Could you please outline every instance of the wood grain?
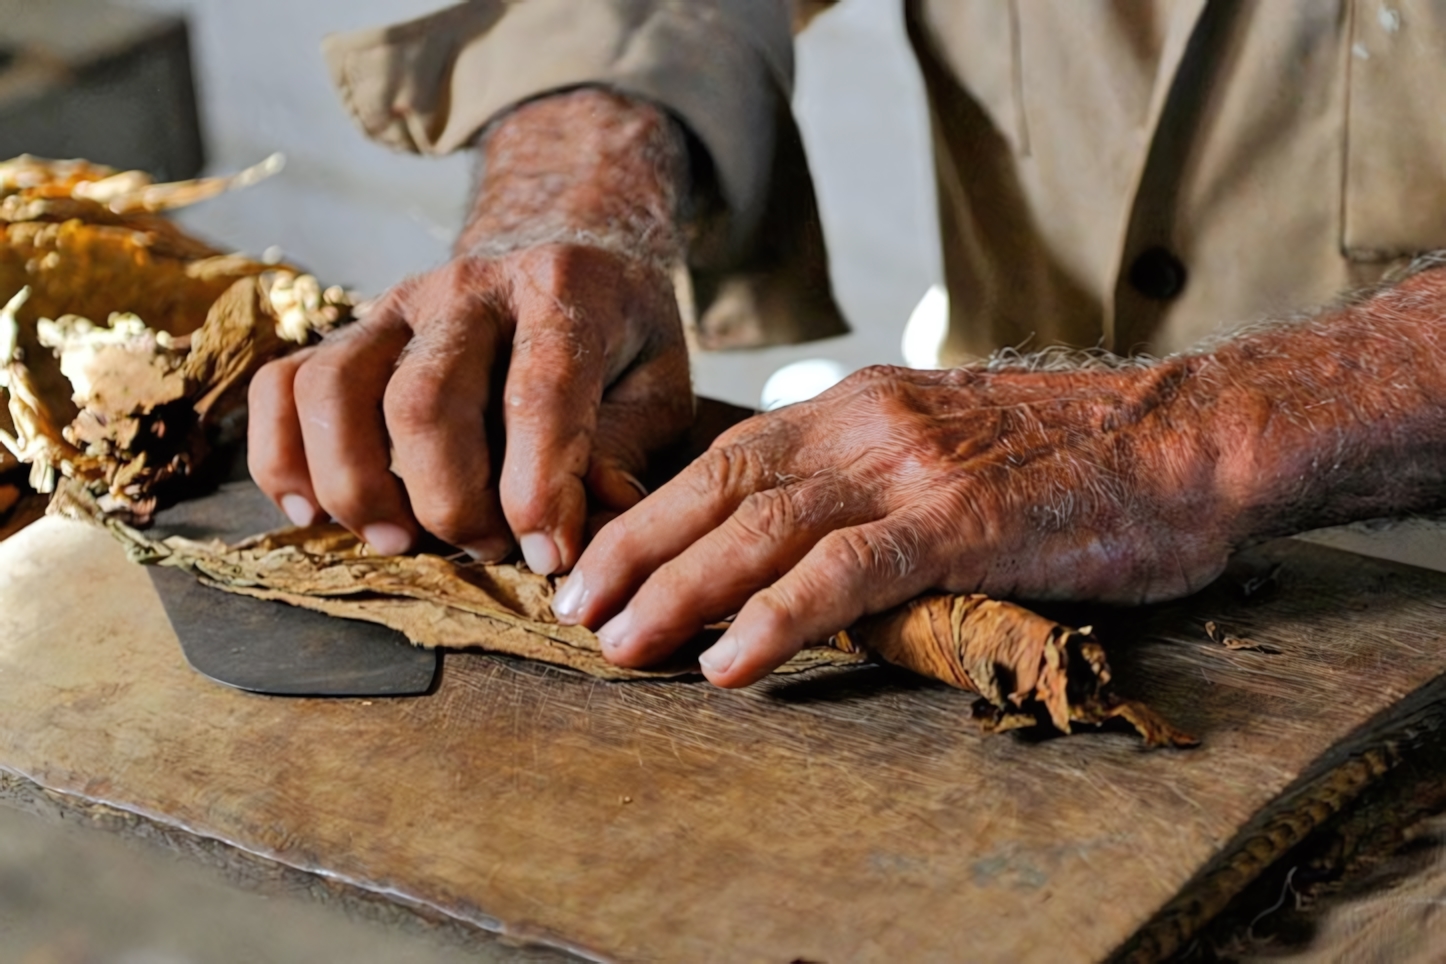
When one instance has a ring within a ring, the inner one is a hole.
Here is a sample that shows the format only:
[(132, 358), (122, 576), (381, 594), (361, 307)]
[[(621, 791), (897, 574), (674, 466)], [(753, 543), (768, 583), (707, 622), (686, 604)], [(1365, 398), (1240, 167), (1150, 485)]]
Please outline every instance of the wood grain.
[[(1097, 960), (1125, 947), (1146, 957), (1167, 953), (1278, 848), (1390, 766), (1394, 707), (1446, 671), (1446, 577), (1285, 540), (1259, 549), (1206, 593), (1171, 608), (1093, 613), (1125, 694), (1145, 698), (1206, 743), (1195, 751), (1144, 751), (1128, 733), (1106, 733), (1043, 741), (981, 736), (969, 719), (969, 696), (876, 667), (764, 684), (739, 694), (681, 682), (606, 683), (497, 657), (449, 654), (436, 693), (412, 699), (278, 699), (216, 687), (188, 669), (147, 579), (102, 532), (47, 518), (0, 547), (0, 768), (42, 786), (144, 816), (364, 890), (393, 895), (476, 926), (544, 940), (606, 958), (634, 960)], [(1228, 650), (1205, 637), (1205, 620), (1280, 652)], [(1426, 726), (1432, 701), (1416, 697), (1415, 726)], [(1241, 583), (1275, 572), (1250, 598), (1242, 598)]]

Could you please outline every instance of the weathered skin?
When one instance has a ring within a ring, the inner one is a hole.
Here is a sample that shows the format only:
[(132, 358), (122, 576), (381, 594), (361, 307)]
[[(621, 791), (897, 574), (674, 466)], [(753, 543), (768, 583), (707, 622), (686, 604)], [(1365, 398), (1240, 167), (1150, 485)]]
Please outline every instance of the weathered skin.
[[(1021, 365), (933, 372), (877, 367), (857, 374), (816, 400), (749, 420), (723, 436), (707, 455), (642, 503), (627, 474), (639, 472), (644, 455), (686, 424), (689, 401), (684, 343), (663, 266), (682, 254), (677, 211), (686, 176), (675, 130), (657, 110), (595, 90), (538, 100), (508, 116), (488, 135), (476, 213), (449, 265), (397, 287), (365, 323), (319, 348), (268, 367), (252, 386), (252, 473), (302, 523), (325, 511), (387, 553), (406, 549), (423, 527), (490, 560), (506, 551), (515, 532), (530, 566), (543, 574), (576, 566), (555, 607), (562, 622), (597, 627), (608, 659), (641, 667), (666, 656), (704, 624), (737, 612), (732, 628), (703, 658), (705, 673), (719, 686), (754, 682), (807, 644), (927, 590), (1136, 603), (1184, 595), (1216, 577), (1233, 549), (1257, 538), (1353, 518), (1423, 509), (1446, 502), (1446, 271), (1436, 269), (1309, 320), (1257, 330), (1206, 351), (1149, 364)], [(581, 553), (587, 491), (602, 507), (625, 510)], [(483, 444), (494, 424), (505, 430), (505, 446)]]
[(668, 268), (683, 256), (676, 212), (679, 185), (686, 182), (686, 151), (677, 128), (659, 110), (599, 91), (586, 90), (526, 104), (494, 126), (483, 144), (483, 174), (471, 219), (447, 265), (399, 284), (360, 322), (317, 348), (264, 369), (252, 384), (250, 466), (257, 483), (300, 525), (330, 514), (386, 555), (408, 549), (422, 528), (491, 562), (508, 554), (515, 533), (531, 568), (544, 574), (570, 569), (581, 553), (589, 501), (617, 512), (638, 502), (646, 454), (676, 437), (691, 422), (692, 402), (686, 346)]
[(623, 665), (642, 665), (664, 657), (703, 622), (738, 611), (733, 627), (701, 660), (709, 679), (723, 686), (746, 686), (805, 644), (931, 588), (1015, 598), (1075, 598), (1137, 604), (1185, 595), (1218, 576), (1232, 550), (1255, 539), (1353, 519), (1446, 505), (1446, 270), (1434, 268), (1355, 303), (1298, 323), (1261, 328), (1198, 354), (1112, 369), (923, 372), (881, 367), (860, 372), (815, 400), (756, 417), (734, 428), (680, 476), (603, 530), (581, 559), (558, 606), (564, 619), (598, 627), (606, 655)]

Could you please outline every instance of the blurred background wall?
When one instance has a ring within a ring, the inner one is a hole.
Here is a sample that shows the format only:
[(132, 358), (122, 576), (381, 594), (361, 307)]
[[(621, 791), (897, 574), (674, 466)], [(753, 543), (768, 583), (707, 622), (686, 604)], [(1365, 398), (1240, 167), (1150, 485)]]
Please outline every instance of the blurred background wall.
[[(414, 17), (445, 5), (431, 0), (122, 0), (130, 6), (183, 14), (189, 19), (198, 95), (210, 171), (236, 170), (279, 150), (287, 154), (287, 169), (271, 182), (186, 212), (182, 219), (205, 236), (256, 253), (274, 244), (325, 279), (371, 293), (442, 260), (461, 219), (470, 176), (469, 158), (422, 159), (398, 155), (365, 141), (338, 104), (318, 50), (324, 34)], [(699, 392), (743, 404), (755, 404), (767, 375), (789, 360), (828, 357), (851, 369), (874, 363), (901, 362), (899, 340), (907, 314), (940, 274), (923, 92), (903, 34), (900, 0), (847, 0), (815, 23), (799, 42), (796, 106), (814, 168), (838, 295), (856, 331), (851, 336), (805, 346), (701, 356), (694, 367)]]

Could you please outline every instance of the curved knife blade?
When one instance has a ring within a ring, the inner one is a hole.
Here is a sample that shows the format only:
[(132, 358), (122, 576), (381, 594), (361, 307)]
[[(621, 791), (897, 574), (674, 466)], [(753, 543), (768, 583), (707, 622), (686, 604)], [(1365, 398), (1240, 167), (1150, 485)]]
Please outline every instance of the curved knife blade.
[[(220, 683), (257, 693), (302, 696), (400, 696), (429, 692), (437, 672), (440, 653), (412, 646), (400, 632), (376, 624), (336, 618), (281, 603), (247, 598), (204, 586), (190, 573), (157, 565), (148, 569), (190, 666)], [(227, 481), (210, 494), (178, 504), (157, 513), (153, 532), (160, 537), (179, 535), (194, 539), (217, 538), (230, 542), (286, 525), (284, 517), (246, 475), (244, 453), (238, 456)]]

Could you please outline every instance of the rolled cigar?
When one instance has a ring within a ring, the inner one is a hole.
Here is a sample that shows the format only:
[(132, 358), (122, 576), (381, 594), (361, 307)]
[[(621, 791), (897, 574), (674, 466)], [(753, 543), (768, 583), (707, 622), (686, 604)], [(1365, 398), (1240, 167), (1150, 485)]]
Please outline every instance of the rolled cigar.
[(1119, 697), (1111, 688), (1111, 674), (1103, 648), (1089, 628), (1072, 629), (1017, 605), (978, 594), (925, 596), (881, 614), (864, 619), (832, 641), (846, 652), (860, 652), (980, 696), (974, 713), (988, 732), (1048, 724), (1067, 734), (1076, 723), (1098, 726), (1115, 717), (1129, 722), (1151, 746), (1195, 746), (1199, 740), (1175, 728), (1146, 705)]

